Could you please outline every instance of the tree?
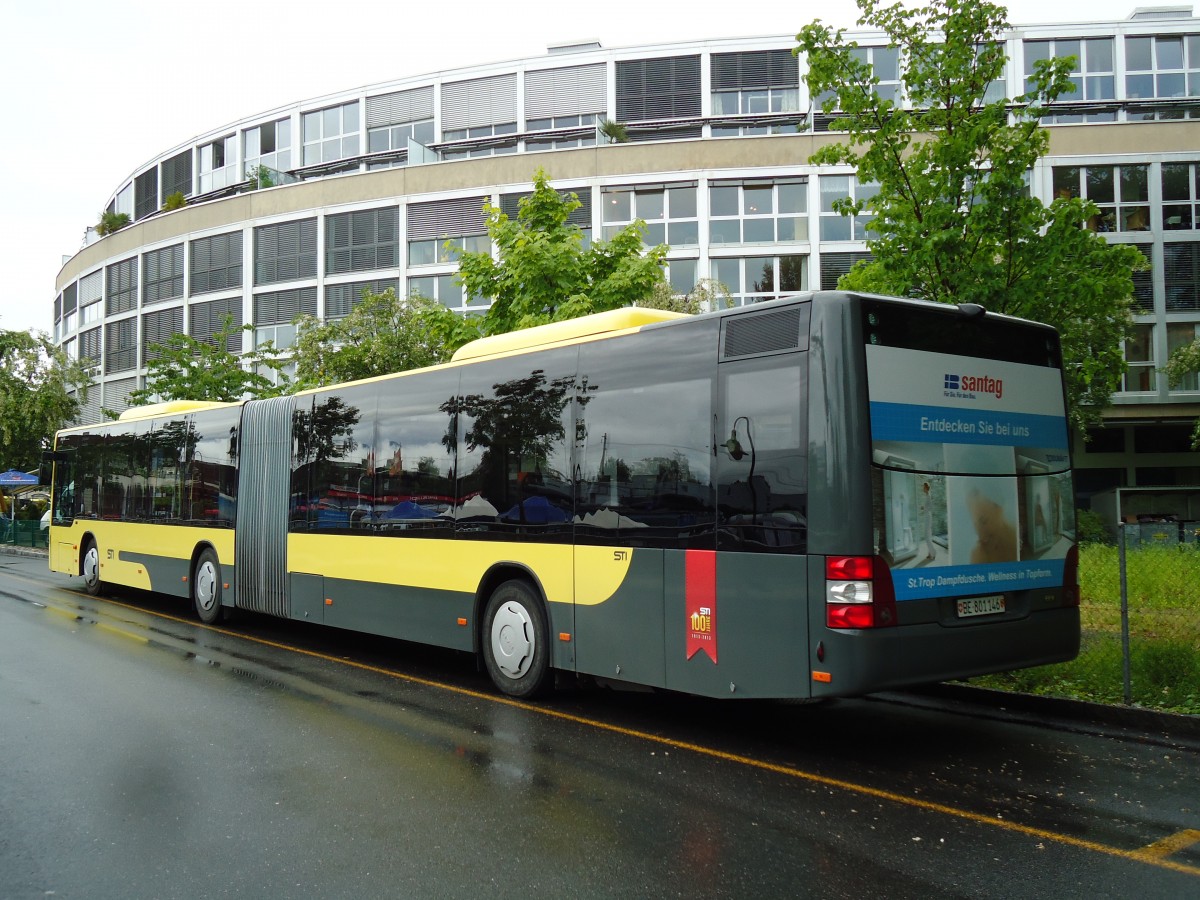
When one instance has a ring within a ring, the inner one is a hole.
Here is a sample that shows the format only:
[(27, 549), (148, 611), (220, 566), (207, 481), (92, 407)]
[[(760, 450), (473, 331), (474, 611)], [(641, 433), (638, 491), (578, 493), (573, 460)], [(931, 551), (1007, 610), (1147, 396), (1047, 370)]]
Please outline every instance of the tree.
[[(227, 349), (230, 337), (241, 330), (253, 338), (254, 325), (234, 326), (232, 316), (227, 316), (222, 328), (215, 333), (211, 342), (199, 340), (185, 334), (174, 334), (164, 344), (150, 344), (150, 358), (147, 363), (146, 387), (130, 392), (129, 403), (134, 406), (157, 401), (184, 400), (234, 402), (244, 399), (277, 396), (287, 393), (289, 389), (280, 352), (269, 343), (239, 356)], [(279, 383), (262, 373), (263, 368), (275, 372)]]
[(656, 309), (693, 315), (732, 307), (732, 297), (728, 287), (722, 282), (712, 279), (700, 279), (688, 294), (679, 295), (669, 282), (663, 281), (656, 285), (649, 296), (637, 302), (638, 307)]
[(323, 323), (310, 316), (299, 320), (295, 351), (297, 387), (303, 389), (402, 371), (446, 361), (459, 346), (478, 336), (477, 320), (464, 318), (433, 301), (416, 295), (402, 299), (390, 288), (379, 294), (364, 291), (362, 301), (344, 318)]
[(488, 253), (462, 253), (458, 278), (469, 296), (490, 298), (494, 301), (482, 321), (483, 334), (494, 334), (627, 306), (646, 298), (663, 279), (662, 269), (667, 247), (663, 244), (643, 252), (644, 223), (638, 221), (620, 230), (609, 240), (595, 240), (585, 248), (581, 228), (569, 221), (570, 213), (581, 205), (576, 193), (561, 194), (551, 186), (544, 170), (536, 170), (532, 195), (521, 199), (515, 222), (491, 203), (484, 204), (488, 233), (498, 250), (498, 261)]
[[(1170, 387), (1178, 388), (1187, 376), (1200, 372), (1200, 339), (1196, 339), (1192, 343), (1179, 347), (1171, 354), (1165, 370)], [(1200, 419), (1197, 419), (1193, 429), (1192, 438), (1192, 448), (1200, 451)]]
[(908, 110), (876, 89), (879, 81), (858, 45), (816, 21), (799, 32), (797, 52), (808, 55), (808, 87), (827, 112), (839, 111), (832, 129), (847, 132), (846, 140), (825, 146), (810, 158), (814, 164), (854, 166), (860, 185), (878, 184), (875, 196), (836, 204), (843, 214), (873, 214), (867, 244), (873, 260), (858, 265), (838, 283), (844, 289), (876, 291), (950, 303), (977, 303), (990, 310), (1052, 324), (1062, 335), (1072, 422), (1078, 427), (1097, 422), (1125, 370), (1121, 346), (1131, 327), (1132, 272), (1146, 263), (1134, 247), (1110, 244), (1084, 226), (1097, 208), (1075, 197), (1057, 197), (1048, 206), (1029, 192), (1029, 172), (1048, 148), (1048, 134), (1038, 123), (1048, 104), (1073, 89), (1068, 76), (1076, 60), (1070, 57), (1036, 62), (1029, 91), (1008, 105), (1004, 99), (985, 100), (989, 85), (1003, 77), (1005, 62), (1002, 34), (1007, 25), (1003, 7), (970, 0), (932, 0), (921, 9), (858, 0), (862, 24), (883, 30), (903, 60), (904, 90), (912, 106)]
[(49, 448), (54, 432), (76, 421), (81, 403), (86, 400), (90, 377), (86, 368), (71, 360), (43, 333), (15, 331), (0, 331), (0, 442), (3, 456), (0, 467), (29, 471), (39, 464), (41, 451)]

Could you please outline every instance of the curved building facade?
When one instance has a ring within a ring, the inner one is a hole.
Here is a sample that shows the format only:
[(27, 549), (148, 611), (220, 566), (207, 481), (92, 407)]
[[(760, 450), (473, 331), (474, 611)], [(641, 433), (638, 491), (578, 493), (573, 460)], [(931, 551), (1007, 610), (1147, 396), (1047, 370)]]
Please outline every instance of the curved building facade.
[[(487, 199), (513, 213), (538, 167), (584, 202), (573, 218), (593, 235), (604, 236), (638, 218), (648, 223), (648, 242), (669, 244), (668, 278), (683, 293), (704, 277), (722, 281), (740, 304), (790, 291), (829, 287), (865, 253), (864, 219), (834, 213), (834, 200), (867, 192), (849, 170), (813, 167), (806, 160), (830, 137), (824, 117), (813, 112), (791, 35), (608, 49), (592, 44), (553, 48), (542, 57), (448, 71), (333, 94), (248, 117), (171, 148), (133, 170), (106, 201), (107, 211), (128, 214), (132, 224), (101, 239), (93, 232), (57, 275), (54, 338), (72, 356), (95, 364), (97, 376), (83, 419), (98, 420), (102, 409), (120, 411), (144, 380), (150, 347), (177, 331), (210, 340), (227, 316), (254, 325), (253, 340), (288, 347), (299, 313), (330, 319), (348, 314), (365, 287), (422, 293), (458, 311), (481, 307), (465, 302), (445, 240), (470, 251), (489, 248), (480, 206)], [(1172, 390), (1159, 371), (1171, 351), (1200, 334), (1200, 21), (1187, 9), (1158, 9), (1118, 22), (1015, 27), (1007, 36), (1008, 68), (996, 91), (1017, 96), (1035, 59), (1069, 55), (1077, 58), (1076, 93), (1048, 118), (1051, 150), (1033, 172), (1032, 189), (1046, 199), (1065, 191), (1087, 197), (1101, 209), (1093, 226), (1112, 241), (1136, 244), (1152, 263), (1137, 275), (1137, 329), (1125, 350), (1130, 368), (1107, 425), (1078, 456), (1081, 488), (1200, 483), (1200, 462), (1186, 440), (1200, 407), (1200, 385), (1194, 379)], [(900, 61), (879, 34), (855, 33), (886, 90), (901, 96)], [(605, 118), (627, 126), (630, 142), (611, 145), (597, 130)], [(162, 206), (175, 193), (187, 203), (169, 212)]]

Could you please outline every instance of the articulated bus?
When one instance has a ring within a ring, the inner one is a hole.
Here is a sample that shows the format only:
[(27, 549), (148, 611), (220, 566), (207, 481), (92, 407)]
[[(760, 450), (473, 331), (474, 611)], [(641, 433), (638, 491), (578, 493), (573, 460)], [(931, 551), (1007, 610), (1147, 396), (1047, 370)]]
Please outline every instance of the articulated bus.
[(1054, 329), (962, 306), (835, 292), (814, 292), (697, 316), (630, 308), (475, 341), (446, 364), (277, 398), (233, 404), (168, 403), (126, 411), (118, 421), (63, 430), (48, 458), (54, 464), (50, 568), (80, 577), (91, 594), (118, 584), (190, 599), (201, 621), (215, 623), (239, 609), (477, 653), (499, 691), (522, 698), (539, 694), (566, 675), (715, 697), (808, 698), (843, 696), (1071, 659), (1079, 648), (1075, 525), (1060, 347)]

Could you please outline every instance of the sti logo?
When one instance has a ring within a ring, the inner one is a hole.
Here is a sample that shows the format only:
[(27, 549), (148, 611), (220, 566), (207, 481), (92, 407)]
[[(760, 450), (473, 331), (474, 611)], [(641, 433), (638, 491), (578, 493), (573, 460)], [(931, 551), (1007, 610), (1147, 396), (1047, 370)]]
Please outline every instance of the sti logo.
[(948, 397), (956, 397), (966, 399), (976, 399), (977, 394), (990, 394), (999, 400), (1003, 395), (1003, 380), (988, 376), (979, 375), (975, 376), (952, 374), (946, 373), (944, 377), (944, 395)]

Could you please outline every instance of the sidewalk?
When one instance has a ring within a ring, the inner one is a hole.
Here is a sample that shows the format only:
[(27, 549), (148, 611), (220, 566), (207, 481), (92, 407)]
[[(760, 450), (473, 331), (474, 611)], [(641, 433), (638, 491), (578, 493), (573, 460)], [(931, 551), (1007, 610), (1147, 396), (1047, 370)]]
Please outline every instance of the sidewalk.
[(0, 555), (7, 555), (48, 558), (48, 549), (43, 547), (37, 547), (35, 548), (4, 543), (0, 545)]

